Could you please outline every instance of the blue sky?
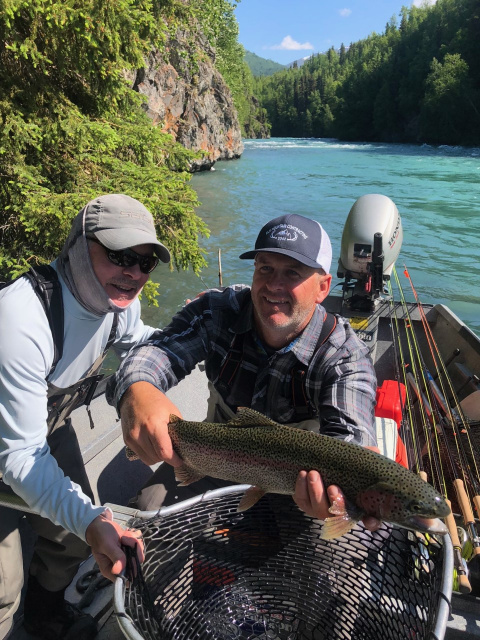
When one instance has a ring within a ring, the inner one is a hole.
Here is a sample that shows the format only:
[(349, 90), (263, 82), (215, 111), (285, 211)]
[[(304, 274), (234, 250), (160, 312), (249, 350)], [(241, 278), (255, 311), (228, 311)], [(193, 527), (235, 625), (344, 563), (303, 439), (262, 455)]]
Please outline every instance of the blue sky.
[[(241, 0), (236, 9), (236, 15), (240, 30), (239, 39), (245, 48), (262, 57), (286, 64), (313, 53), (323, 52), (332, 46), (339, 48), (342, 42), (347, 46), (351, 43), (366, 37), (372, 32), (383, 33), (386, 24), (394, 15), (398, 17), (402, 6), (412, 6), (413, 0), (325, 0)], [(426, 2), (431, 5), (435, 0), (415, 0), (416, 5)]]

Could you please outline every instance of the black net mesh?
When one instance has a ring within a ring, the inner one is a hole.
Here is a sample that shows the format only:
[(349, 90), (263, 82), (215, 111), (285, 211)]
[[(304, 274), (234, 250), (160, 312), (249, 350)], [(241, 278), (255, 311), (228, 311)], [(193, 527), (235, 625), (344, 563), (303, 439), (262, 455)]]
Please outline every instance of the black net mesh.
[(144, 583), (140, 579), (125, 589), (125, 612), (132, 620), (139, 635), (146, 640), (227, 640), (239, 638), (251, 640), (397, 639), (418, 640), (431, 637), (439, 601), (444, 559), (442, 540), (387, 526), (372, 534), (360, 527), (333, 542), (320, 540), (321, 523), (306, 516), (296, 507), (290, 497), (268, 495), (246, 513), (237, 513), (236, 508), (242, 493), (236, 492), (213, 500), (199, 503), (178, 513), (149, 520), (136, 520), (130, 524), (141, 529), (146, 546), (146, 560), (143, 566)]

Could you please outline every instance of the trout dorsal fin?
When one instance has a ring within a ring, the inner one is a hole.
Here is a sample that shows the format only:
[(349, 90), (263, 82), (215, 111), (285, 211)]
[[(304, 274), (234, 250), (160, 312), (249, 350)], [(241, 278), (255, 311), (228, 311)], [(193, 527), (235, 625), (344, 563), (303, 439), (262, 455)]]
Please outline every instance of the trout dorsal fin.
[(226, 425), (233, 427), (249, 427), (256, 426), (280, 427), (281, 425), (260, 413), (249, 408), (244, 407), (240, 407), (237, 412), (236, 416), (229, 421)]

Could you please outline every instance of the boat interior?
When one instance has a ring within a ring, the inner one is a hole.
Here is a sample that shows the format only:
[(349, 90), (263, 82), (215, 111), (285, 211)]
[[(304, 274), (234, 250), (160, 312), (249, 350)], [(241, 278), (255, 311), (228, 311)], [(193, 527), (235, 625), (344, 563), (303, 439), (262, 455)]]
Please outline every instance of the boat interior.
[[(377, 375), (377, 431), (383, 452), (417, 472), (424, 473), (427, 480), (446, 492), (452, 503), (454, 522), (449, 529), (453, 545), (453, 588), (457, 595), (451, 601), (451, 590), (441, 596), (448, 604), (453, 601), (453, 611), (437, 620), (433, 635), (412, 634), (407, 628), (404, 635), (384, 635), (393, 638), (460, 638), (480, 637), (478, 614), (480, 603), (479, 477), (480, 413), (480, 340), (446, 305), (421, 304), (408, 273), (398, 274), (394, 267), (402, 242), (401, 220), (394, 203), (384, 196), (366, 195), (357, 201), (351, 211), (344, 230), (338, 275), (344, 279), (341, 295), (331, 295), (323, 302), (327, 310), (347, 317), (358, 335), (369, 348)], [(117, 521), (127, 523), (140, 515), (123, 506), (152, 472), (139, 461), (129, 463), (125, 458), (120, 426), (115, 412), (101, 394), (92, 402), (92, 414), (96, 427), (92, 432), (84, 408), (77, 410), (73, 417), (87, 469), (98, 503), (112, 505)], [(206, 413), (206, 379), (201, 366), (168, 394), (187, 420), (201, 420)], [(98, 619), (111, 620), (108, 633), (98, 635), (108, 640), (123, 637), (138, 640), (155, 636), (128, 621), (126, 613), (118, 613), (121, 630), (112, 617), (111, 588), (106, 602), (87, 606)], [(124, 582), (114, 586), (120, 601), (133, 598), (133, 608), (140, 606), (141, 593), (134, 589), (129, 592)], [(185, 532), (194, 518), (192, 510), (178, 531)], [(81, 599), (73, 586), (69, 596), (74, 603)], [(252, 633), (226, 637), (278, 637), (256, 634)], [(13, 640), (27, 640), (21, 630), (12, 636)], [(280, 639), (311, 637), (286, 633)], [(358, 637), (342, 631), (335, 638)], [(156, 559), (158, 552), (158, 540), (151, 549)], [(419, 577), (420, 568), (415, 564), (412, 575)], [(469, 506), (465, 506), (460, 484), (464, 489)], [(401, 278), (408, 293), (403, 296)], [(144, 617), (149, 618), (148, 606)]]

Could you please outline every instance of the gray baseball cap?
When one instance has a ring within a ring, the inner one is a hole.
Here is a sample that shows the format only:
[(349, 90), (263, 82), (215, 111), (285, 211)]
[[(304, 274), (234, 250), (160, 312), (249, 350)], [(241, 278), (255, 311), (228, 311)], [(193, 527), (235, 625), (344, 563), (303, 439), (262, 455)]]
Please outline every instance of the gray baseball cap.
[(158, 241), (152, 216), (145, 206), (135, 199), (129, 196), (121, 194), (108, 194), (97, 198), (91, 201), (86, 205), (84, 222), (86, 236), (93, 236), (104, 246), (113, 250), (120, 250), (143, 244), (153, 244), (155, 253), (162, 262), (166, 263), (170, 262), (170, 254), (167, 248)]
[(258, 252), (268, 252), (277, 253), (289, 256), (306, 265), (313, 268), (321, 268), (327, 275), (330, 270), (332, 258), (332, 247), (328, 235), (318, 222), (298, 214), (287, 214), (276, 218), (268, 222), (261, 230), (257, 238), (254, 249), (239, 255), (240, 259), (254, 259)]

